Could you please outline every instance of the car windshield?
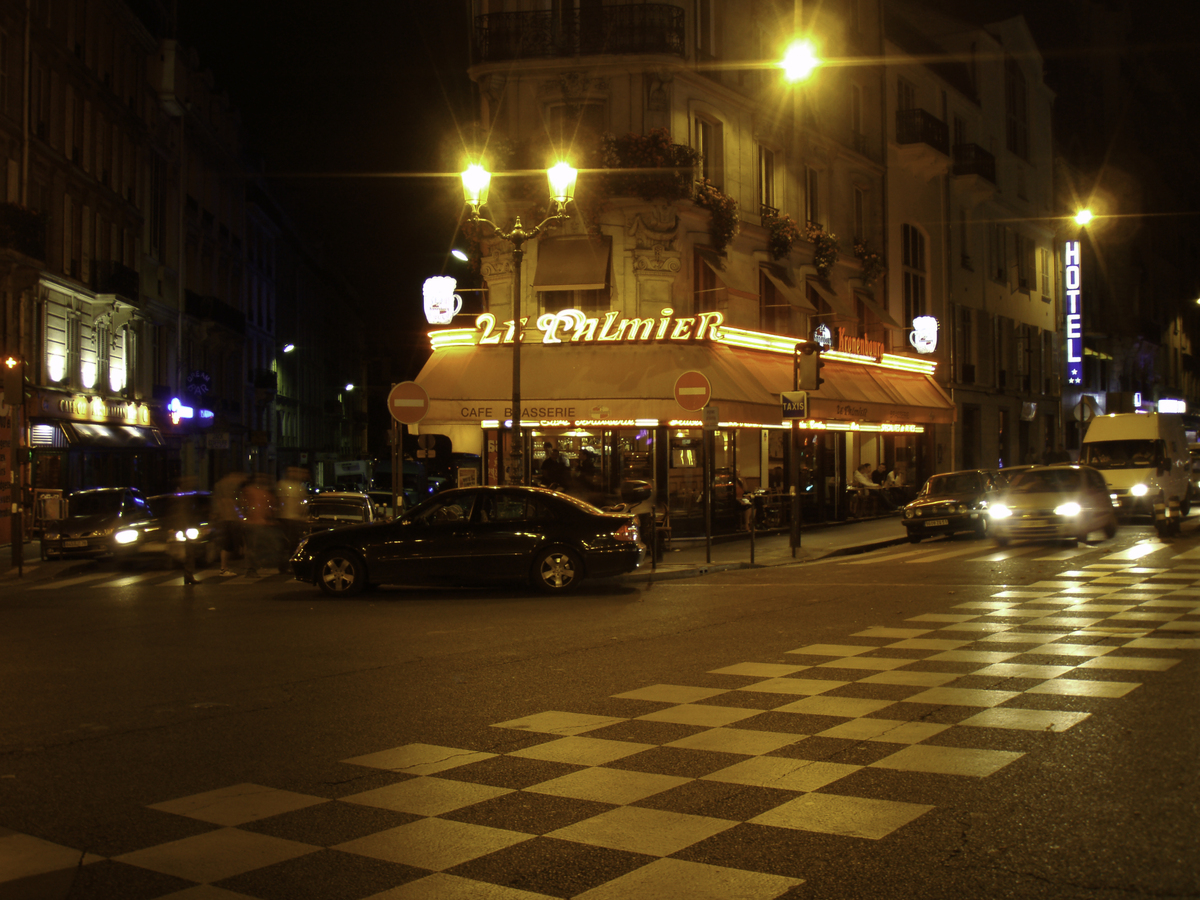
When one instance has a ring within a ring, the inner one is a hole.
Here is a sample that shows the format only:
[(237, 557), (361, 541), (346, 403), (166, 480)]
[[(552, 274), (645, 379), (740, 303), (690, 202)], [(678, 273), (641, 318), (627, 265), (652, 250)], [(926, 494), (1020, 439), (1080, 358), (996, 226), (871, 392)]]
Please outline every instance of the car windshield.
[(1079, 484), (1079, 474), (1076, 470), (1063, 468), (1033, 471), (1026, 472), (1016, 477), (1009, 488), (1011, 493), (1066, 493), (1078, 490)]
[(363, 504), (350, 501), (335, 501), (315, 499), (308, 503), (310, 519), (359, 522), (366, 521), (366, 512)]
[(927, 497), (972, 493), (985, 490), (984, 479), (977, 473), (958, 473), (931, 477), (926, 490)]
[(1146, 439), (1084, 442), (1080, 463), (1099, 469), (1140, 468), (1156, 465), (1161, 457), (1159, 441)]
[(123, 493), (119, 491), (103, 491), (105, 492), (77, 494), (71, 497), (69, 503), (69, 510), (72, 517), (118, 514), (121, 510)]

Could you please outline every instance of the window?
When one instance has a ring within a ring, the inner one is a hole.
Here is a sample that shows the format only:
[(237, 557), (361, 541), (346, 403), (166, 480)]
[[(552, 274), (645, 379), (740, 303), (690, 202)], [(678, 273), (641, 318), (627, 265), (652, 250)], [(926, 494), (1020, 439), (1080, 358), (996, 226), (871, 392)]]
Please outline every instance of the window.
[(716, 55), (715, 44), (715, 25), (714, 0), (698, 0), (696, 7), (696, 46), (699, 56), (711, 57)]
[(722, 127), (720, 123), (697, 116), (694, 121), (695, 148), (700, 155), (700, 166), (701, 176), (711, 182), (715, 187), (720, 188), (723, 182), (723, 154)]
[(916, 109), (915, 88), (913, 84), (902, 78), (897, 81), (897, 108), (902, 111)]
[(758, 149), (758, 196), (761, 214), (774, 213), (778, 212), (775, 200), (774, 183), (775, 179), (774, 162), (774, 151), (759, 144)]
[(545, 108), (543, 115), (543, 122), (551, 147), (554, 151), (566, 154), (571, 147), (595, 145), (600, 135), (607, 130), (605, 108), (601, 102), (585, 102), (575, 105), (558, 104)]
[(914, 225), (902, 224), (902, 258), (904, 317), (905, 324), (910, 324), (914, 318), (925, 314), (926, 304), (926, 284), (925, 237)]
[(989, 225), (989, 237), (990, 275), (993, 280), (1000, 283), (1005, 283), (1007, 279), (1007, 227), (994, 223)]
[(1050, 274), (1051, 270), (1050, 259), (1050, 252), (1046, 249), (1041, 249), (1038, 251), (1040, 259), (1040, 275), (1041, 293), (1047, 300), (1050, 296)]
[(973, 270), (973, 265), (971, 255), (971, 247), (969, 221), (968, 213), (965, 207), (960, 209), (959, 218), (960, 260), (962, 267), (969, 270)]
[(693, 254), (693, 275), (694, 295), (693, 300), (694, 312), (722, 310), (728, 305), (725, 288), (712, 267), (705, 259), (705, 254), (713, 252), (702, 248), (696, 248)]
[(957, 343), (956, 352), (959, 367), (958, 380), (965, 383), (976, 383), (976, 359), (975, 334), (973, 310), (957, 305), (955, 335)]
[(1026, 84), (1024, 75), (1015, 59), (1008, 57), (1005, 62), (1006, 145), (1008, 150), (1023, 159), (1029, 160), (1028, 113), (1028, 104)]
[(857, 84), (851, 84), (851, 101), (850, 106), (851, 120), (850, 124), (852, 134), (854, 135), (856, 146), (858, 142), (857, 138), (863, 135), (864, 131), (863, 124), (863, 94), (862, 87)]
[(0, 113), (6, 113), (8, 109), (8, 95), (9, 83), (8, 70), (10, 59), (8, 33), (0, 28)]
[(1017, 274), (1017, 290), (1028, 293), (1032, 288), (1033, 276), (1032, 266), (1033, 262), (1033, 245), (1031, 239), (1018, 232), (1014, 233), (1015, 263)]
[(862, 188), (855, 187), (853, 193), (854, 237), (856, 241), (866, 241), (866, 229), (865, 222), (866, 216), (865, 207), (866, 203), (865, 198), (865, 193)]
[(818, 173), (816, 169), (805, 166), (805, 218), (807, 222), (819, 228), (821, 224), (820, 215)]
[(775, 283), (764, 271), (760, 270), (759, 276), (761, 304), (760, 327), (764, 332), (783, 335), (804, 333), (802, 321), (793, 322), (794, 312), (799, 319), (799, 313)]
[(952, 148), (960, 146), (968, 143), (966, 135), (966, 128), (964, 120), (959, 115), (953, 115), (952, 120)]

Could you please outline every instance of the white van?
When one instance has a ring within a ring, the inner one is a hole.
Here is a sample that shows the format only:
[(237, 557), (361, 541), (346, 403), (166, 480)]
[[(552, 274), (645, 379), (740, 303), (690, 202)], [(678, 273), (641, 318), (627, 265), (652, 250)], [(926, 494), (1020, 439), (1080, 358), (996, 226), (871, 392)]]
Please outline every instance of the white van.
[(1161, 502), (1166, 506), (1177, 500), (1180, 516), (1188, 515), (1193, 495), (1191, 485), (1191, 460), (1182, 418), (1179, 414), (1155, 413), (1145, 414), (1131, 413), (1098, 416), (1092, 420), (1083, 439), (1079, 462), (1101, 471), (1109, 488), (1112, 501), (1123, 515), (1154, 515), (1154, 503)]

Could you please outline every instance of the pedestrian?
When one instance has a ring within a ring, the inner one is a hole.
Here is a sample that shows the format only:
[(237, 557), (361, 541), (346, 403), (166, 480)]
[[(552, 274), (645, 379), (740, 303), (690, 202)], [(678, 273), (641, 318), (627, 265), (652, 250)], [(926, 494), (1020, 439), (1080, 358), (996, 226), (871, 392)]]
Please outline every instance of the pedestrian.
[(246, 472), (230, 472), (221, 478), (214, 487), (212, 498), (212, 510), (215, 542), (220, 552), (220, 575), (232, 575), (231, 564), (239, 549), (242, 541), (242, 519), (239, 503), (241, 489), (247, 478)]
[(307, 490), (304, 483), (308, 477), (308, 473), (301, 467), (288, 467), (276, 486), (279, 509), (279, 522), (286, 544), (288, 555), (296, 549), (307, 529)]
[(194, 575), (195, 569), (194, 544), (187, 534), (188, 529), (195, 528), (197, 524), (194, 513), (196, 479), (192, 477), (184, 477), (179, 480), (176, 493), (172, 496), (168, 514), (168, 525), (171, 532), (181, 535), (183, 576), (183, 582), (185, 586), (198, 584)]
[(270, 480), (265, 473), (260, 473), (243, 487), (242, 496), (245, 509), (245, 519), (247, 576), (257, 576), (259, 564), (270, 564), (274, 549), (277, 544), (276, 499)]
[(739, 508), (740, 520), (738, 530), (746, 532), (750, 531), (754, 510), (753, 502), (746, 494), (746, 486), (739, 470), (735, 470), (735, 500)]

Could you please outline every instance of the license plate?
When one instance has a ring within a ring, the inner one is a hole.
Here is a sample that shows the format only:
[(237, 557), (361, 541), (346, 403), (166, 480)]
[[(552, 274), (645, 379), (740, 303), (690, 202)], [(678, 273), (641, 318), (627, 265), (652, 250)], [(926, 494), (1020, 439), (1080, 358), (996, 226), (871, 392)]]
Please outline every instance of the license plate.
[(925, 523), (927, 527), (944, 526), (948, 525), (948, 519), (935, 519), (933, 520), (929, 520)]
[(88, 547), (88, 540), (65, 540), (62, 545), (66, 548), (73, 548)]

